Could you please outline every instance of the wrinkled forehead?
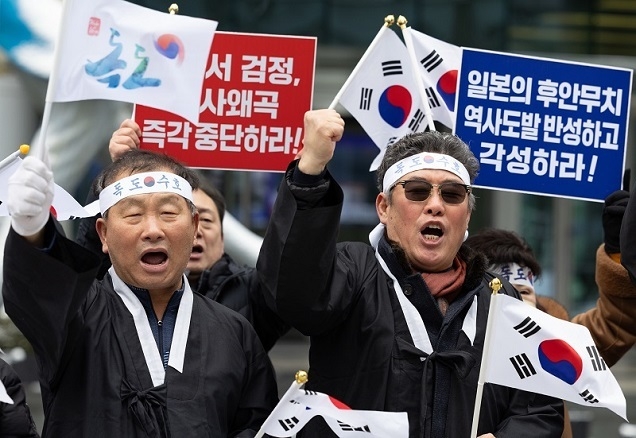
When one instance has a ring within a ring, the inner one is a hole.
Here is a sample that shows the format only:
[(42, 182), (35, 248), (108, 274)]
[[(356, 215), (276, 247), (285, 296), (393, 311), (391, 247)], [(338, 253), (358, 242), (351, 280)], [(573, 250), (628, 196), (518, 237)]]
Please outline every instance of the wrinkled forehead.
[(408, 180), (416, 180), (425, 181), (431, 183), (438, 183), (455, 182), (463, 184), (463, 180), (460, 179), (455, 173), (449, 172), (445, 170), (429, 169), (420, 169), (404, 174), (395, 181)]

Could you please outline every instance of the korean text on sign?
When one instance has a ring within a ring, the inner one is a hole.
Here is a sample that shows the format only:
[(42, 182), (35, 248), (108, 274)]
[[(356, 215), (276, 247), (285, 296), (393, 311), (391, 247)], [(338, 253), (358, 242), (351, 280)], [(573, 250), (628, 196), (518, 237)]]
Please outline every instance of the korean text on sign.
[(455, 133), (470, 145), (472, 150), (480, 161), (480, 174), (475, 182), (477, 186), (540, 194), (601, 201), (610, 193), (619, 188), (624, 166), (632, 77), (631, 70), (469, 49), (464, 49), (458, 94), (458, 103)]
[(191, 167), (282, 172), (302, 147), (303, 114), (311, 108), (313, 91), (316, 39), (312, 37), (296, 37), (272, 35), (217, 32), (213, 42), (201, 94), (199, 123), (193, 124), (172, 114), (146, 107), (137, 107), (135, 117), (142, 129), (142, 148), (165, 152)]

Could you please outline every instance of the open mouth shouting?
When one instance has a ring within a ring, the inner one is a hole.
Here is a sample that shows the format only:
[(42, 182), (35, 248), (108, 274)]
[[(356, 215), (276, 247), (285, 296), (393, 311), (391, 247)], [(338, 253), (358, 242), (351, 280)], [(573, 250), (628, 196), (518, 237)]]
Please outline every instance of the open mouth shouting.
[(421, 232), (421, 233), (425, 240), (430, 241), (436, 241), (443, 236), (444, 233), (439, 225), (427, 225)]
[(148, 268), (152, 270), (163, 267), (167, 262), (168, 258), (168, 254), (166, 250), (162, 249), (152, 249), (144, 252), (141, 257), (141, 262)]

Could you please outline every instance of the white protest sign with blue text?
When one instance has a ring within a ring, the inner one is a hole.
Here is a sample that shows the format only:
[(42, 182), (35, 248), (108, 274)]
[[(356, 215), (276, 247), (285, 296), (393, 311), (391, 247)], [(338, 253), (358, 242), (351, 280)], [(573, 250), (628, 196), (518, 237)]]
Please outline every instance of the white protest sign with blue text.
[(625, 160), (632, 78), (632, 70), (464, 48), (458, 90), (455, 133), (468, 144), (480, 163), (480, 172), (474, 185), (480, 187), (585, 200), (602, 201), (613, 191), (620, 189)]

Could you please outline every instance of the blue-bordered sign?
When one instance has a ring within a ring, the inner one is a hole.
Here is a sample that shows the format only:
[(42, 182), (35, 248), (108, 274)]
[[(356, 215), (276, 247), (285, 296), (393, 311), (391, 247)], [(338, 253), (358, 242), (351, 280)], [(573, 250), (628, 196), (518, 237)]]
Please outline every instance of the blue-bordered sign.
[(468, 144), (480, 163), (480, 173), (475, 182), (476, 186), (480, 187), (595, 201), (602, 201), (614, 190), (620, 189), (625, 160), (632, 78), (632, 70), (626, 69), (464, 48), (458, 90), (455, 133)]

